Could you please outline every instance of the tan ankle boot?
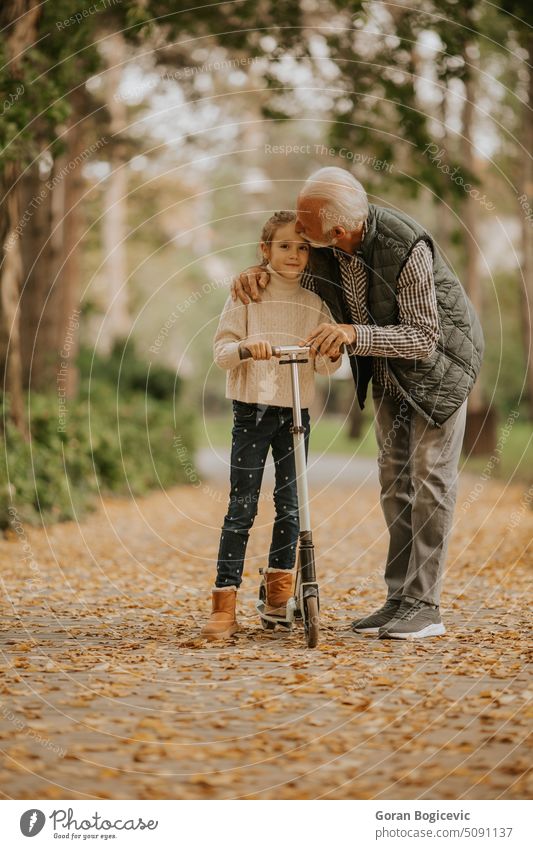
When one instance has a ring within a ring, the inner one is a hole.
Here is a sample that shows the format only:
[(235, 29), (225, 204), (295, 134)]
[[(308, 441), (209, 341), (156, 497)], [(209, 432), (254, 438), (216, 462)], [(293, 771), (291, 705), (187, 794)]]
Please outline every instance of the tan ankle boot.
[(203, 628), (201, 632), (201, 636), (211, 639), (222, 639), (230, 637), (238, 630), (235, 613), (237, 589), (234, 585), (226, 588), (214, 588), (212, 592), (212, 612), (209, 620)]
[(278, 569), (269, 567), (264, 571), (266, 586), (266, 598), (265, 613), (282, 617), (286, 616), (286, 606), (288, 601), (292, 594), (293, 575), (293, 571), (288, 569)]

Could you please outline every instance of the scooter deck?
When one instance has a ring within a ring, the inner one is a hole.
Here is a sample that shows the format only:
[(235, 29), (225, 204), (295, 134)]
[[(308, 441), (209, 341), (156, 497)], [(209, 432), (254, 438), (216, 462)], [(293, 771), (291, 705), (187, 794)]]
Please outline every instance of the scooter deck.
[(266, 606), (263, 600), (258, 600), (256, 603), (256, 608), (261, 618), (266, 621), (276, 625), (280, 625), (286, 628), (291, 628), (296, 618), (296, 607), (295, 600), (292, 596), (287, 603), (287, 617), (282, 617), (266, 613)]

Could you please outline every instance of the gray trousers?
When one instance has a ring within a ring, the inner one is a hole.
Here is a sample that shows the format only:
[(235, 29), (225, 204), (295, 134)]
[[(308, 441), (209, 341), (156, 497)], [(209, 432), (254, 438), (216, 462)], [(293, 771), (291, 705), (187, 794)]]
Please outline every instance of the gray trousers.
[(380, 386), (373, 384), (372, 391), (375, 413), (375, 429), (378, 446), (378, 461), (382, 508), (388, 528), (390, 539), (385, 574), (389, 597), (409, 596), (435, 605), (439, 604), (442, 579), (457, 492), (457, 472), (466, 421), (466, 401), (440, 429), (432, 426), (406, 402), (397, 401)]

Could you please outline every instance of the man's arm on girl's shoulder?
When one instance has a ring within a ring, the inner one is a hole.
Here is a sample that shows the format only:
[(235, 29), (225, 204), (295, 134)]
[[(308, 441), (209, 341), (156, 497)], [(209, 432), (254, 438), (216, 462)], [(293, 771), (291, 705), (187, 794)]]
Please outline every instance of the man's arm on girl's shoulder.
[(238, 300), (244, 304), (248, 304), (252, 301), (261, 302), (260, 292), (265, 289), (270, 281), (270, 275), (262, 266), (252, 266), (244, 271), (233, 279), (231, 286), (231, 297), (234, 302)]
[(230, 295), (225, 303), (214, 339), (213, 347), (215, 364), (224, 369), (233, 369), (243, 362), (240, 357), (239, 345), (247, 336), (247, 306), (239, 301), (234, 303)]

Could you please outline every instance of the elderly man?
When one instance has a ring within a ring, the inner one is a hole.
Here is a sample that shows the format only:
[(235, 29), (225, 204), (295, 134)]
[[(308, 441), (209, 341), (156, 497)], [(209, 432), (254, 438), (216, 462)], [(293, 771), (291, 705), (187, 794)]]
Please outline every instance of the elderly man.
[[(374, 406), (382, 506), (390, 538), (384, 577), (388, 594), (383, 607), (352, 622), (355, 633), (372, 633), (386, 638), (411, 639), (445, 634), (439, 607), (442, 578), (456, 495), (457, 471), (465, 425), (466, 401), (480, 370), (483, 351), (483, 335), (477, 316), (460, 283), (439, 252), (431, 235), (421, 225), (401, 212), (368, 203), (364, 188), (349, 172), (331, 166), (318, 171), (306, 181), (298, 198), (297, 230), (312, 246), (309, 264), (310, 273), (304, 284), (318, 293), (328, 305), (337, 324), (323, 324), (305, 340), (324, 355), (336, 356), (344, 345), (350, 358), (358, 402), (362, 410), (371, 380)], [(233, 285), (233, 297), (260, 299), (260, 289), (268, 284), (268, 276), (257, 266), (240, 275)]]

